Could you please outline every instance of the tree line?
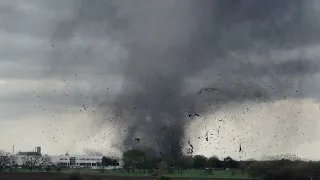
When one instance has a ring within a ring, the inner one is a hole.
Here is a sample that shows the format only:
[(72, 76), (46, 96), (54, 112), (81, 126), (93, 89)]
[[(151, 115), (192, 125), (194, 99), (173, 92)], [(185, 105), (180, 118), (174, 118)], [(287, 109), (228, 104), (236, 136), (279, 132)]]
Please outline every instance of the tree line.
[[(165, 164), (170, 169), (174, 169), (178, 169), (181, 174), (184, 170), (191, 169), (204, 169), (202, 168), (211, 169), (243, 169), (243, 163), (236, 160), (229, 156), (222, 159), (220, 159), (216, 156), (211, 156), (213, 157), (208, 158), (202, 155), (193, 155), (195, 156), (187, 155), (182, 155), (179, 157), (170, 159), (153, 156), (149, 156), (141, 150), (137, 149), (132, 149), (124, 152), (122, 156), (123, 168), (129, 169), (133, 172), (136, 170), (145, 170), (147, 169), (151, 171), (158, 168), (159, 163)], [(169, 169), (168, 173), (172, 173)]]
[[(212, 156), (208, 158), (202, 155), (184, 155), (174, 158), (151, 156), (139, 149), (131, 149), (131, 150), (124, 151), (120, 162), (116, 159), (106, 157), (102, 157), (101, 168), (104, 171), (104, 166), (118, 166), (122, 172), (126, 171), (129, 173), (135, 173), (135, 171), (144, 171), (157, 175), (175, 173), (183, 173), (192, 169), (202, 169), (204, 173), (212, 174), (216, 171), (230, 171), (230, 173), (237, 172), (245, 173), (253, 179), (272, 180), (284, 180), (282, 179), (291, 180), (320, 180), (320, 162), (316, 161), (304, 161), (298, 158), (282, 157), (270, 158), (267, 160), (244, 160), (242, 161), (236, 160), (229, 156), (221, 159), (216, 156)], [(49, 172), (53, 167), (59, 172), (61, 167), (57, 164), (53, 164), (51, 158), (47, 155), (40, 155), (27, 156), (23, 157), (23, 168), (29, 169), (31, 171), (36, 168), (43, 169)], [(10, 171), (16, 166), (14, 157), (4, 151), (0, 151), (0, 172), (6, 169)]]
[(182, 173), (190, 169), (203, 169), (203, 172), (212, 174), (217, 170), (229, 171), (234, 174), (234, 171), (240, 171), (242, 174), (247, 173), (252, 179), (275, 180), (284, 180), (282, 179), (291, 180), (320, 180), (320, 162), (316, 161), (304, 161), (298, 158), (282, 157), (269, 158), (268, 160), (260, 160), (260, 161), (252, 159), (240, 161), (234, 159), (230, 156), (220, 159), (216, 156), (212, 156), (208, 158), (202, 155), (182, 155), (174, 159), (160, 158), (161, 157), (150, 156), (138, 149), (132, 149), (124, 152), (122, 158), (123, 168), (132, 173), (136, 170), (141, 171), (149, 170), (151, 172), (155, 172), (160, 169), (165, 172), (161, 173), (168, 174), (172, 173), (175, 171)]
[[(45, 169), (48, 173), (52, 167), (57, 167), (57, 169), (59, 169), (58, 165), (54, 165), (52, 162), (52, 158), (47, 155), (43, 155), (35, 153), (31, 155), (26, 155), (22, 157), (22, 168), (28, 169), (31, 171), (33, 171), (35, 169), (40, 169), (38, 170)], [(11, 172), (13, 168), (17, 168), (18, 166), (16, 157), (2, 150), (0, 150), (0, 172), (1, 172), (6, 169), (8, 169), (10, 173)]]

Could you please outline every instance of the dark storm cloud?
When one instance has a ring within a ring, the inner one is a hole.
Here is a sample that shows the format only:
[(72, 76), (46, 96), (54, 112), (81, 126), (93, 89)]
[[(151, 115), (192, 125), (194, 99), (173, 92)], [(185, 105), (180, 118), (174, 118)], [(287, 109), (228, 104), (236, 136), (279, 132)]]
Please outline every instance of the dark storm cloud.
[(306, 75), (310, 75), (315, 74), (319, 72), (319, 66), (316, 62), (308, 60), (309, 59), (304, 59), (294, 60), (293, 58), (293, 60), (281, 62), (270, 62), (266, 64), (260, 64), (244, 63), (242, 69), (235, 71), (236, 74), (240, 74), (242, 76), (250, 76), (254, 75), (256, 77), (262, 77), (267, 75), (268, 73), (271, 77), (271, 75), (275, 75), (281, 77), (288, 77)]
[[(159, 154), (175, 156), (181, 153), (180, 143), (184, 136), (184, 128), (189, 118), (188, 113), (206, 113), (209, 107), (205, 102), (209, 102), (212, 106), (234, 102), (251, 100), (256, 101), (265, 101), (285, 98), (291, 92), (290, 88), (300, 88), (293, 85), (305, 75), (318, 73), (318, 62), (303, 56), (299, 59), (275, 59), (268, 56), (271, 51), (280, 49), (284, 51), (299, 47), (318, 43), (320, 39), (316, 35), (319, 29), (319, 23), (313, 21), (317, 16), (306, 1), (285, 0), (281, 1), (272, 0), (220, 1), (204, 0), (200, 1), (184, 0), (166, 0), (162, 1), (148, 0), (124, 1), (75, 1), (74, 18), (60, 22), (52, 37), (52, 42), (58, 42), (72, 41), (72, 34), (103, 41), (113, 42), (124, 48), (127, 56), (121, 56), (122, 52), (110, 59), (103, 57), (101, 51), (90, 51), (96, 48), (94, 44), (85, 51), (82, 56), (72, 60), (59, 55), (51, 66), (64, 66), (72, 68), (71, 65), (92, 63), (98, 65), (97, 69), (124, 77), (124, 82), (121, 92), (112, 103), (101, 103), (99, 108), (114, 111), (120, 124), (125, 124), (129, 126), (128, 132), (124, 142), (125, 148), (138, 147), (146, 148), (151, 147)], [(184, 94), (187, 79), (197, 77), (204, 72), (208, 75), (220, 75), (219, 81), (212, 80), (209, 84), (221, 90), (208, 95), (196, 95), (200, 88), (196, 92)], [(263, 52), (250, 62), (240, 53)], [(116, 66), (108, 66), (113, 59), (117, 59)], [(230, 57), (231, 52), (238, 53), (238, 57)], [(161, 127), (167, 127), (163, 132)], [(99, 99), (107, 97), (101, 95)], [(141, 140), (138, 144), (136, 138)]]
[[(250, 40), (262, 41), (266, 40), (266, 45), (289, 46), (289, 47), (304, 44), (309, 44), (313, 42), (318, 42), (319, 38), (315, 36), (320, 25), (314, 21), (316, 17), (311, 9), (310, 11), (310, 6), (313, 2), (307, 2), (296, 0), (286, 0), (279, 2), (273, 0), (269, 1), (257, 0), (259, 1), (249, 0), (244, 0), (235, 2), (230, 0), (225, 1), (211, 1), (209, 6), (207, 2), (200, 2), (208, 11), (211, 18), (216, 26), (212, 28), (223, 35), (232, 36), (237, 36), (236, 40), (226, 37), (222, 37), (222, 39), (227, 40), (227, 46), (233, 45), (242, 48), (246, 48), (246, 44), (250, 45), (255, 43)], [(204, 21), (209, 18), (203, 17)]]
[[(73, 5), (71, 1), (67, 2), (62, 0), (50, 1), (42, 1), (36, 0), (29, 2), (18, 0), (14, 1), (2, 1), (0, 4), (0, 16), (7, 17), (0, 20), (2, 25), (0, 29), (9, 33), (17, 35), (27, 35), (36, 38), (46, 38), (51, 35), (55, 28), (55, 24), (65, 19), (69, 19), (68, 12), (72, 7), (69, 5)], [(59, 11), (59, 13), (55, 12)]]

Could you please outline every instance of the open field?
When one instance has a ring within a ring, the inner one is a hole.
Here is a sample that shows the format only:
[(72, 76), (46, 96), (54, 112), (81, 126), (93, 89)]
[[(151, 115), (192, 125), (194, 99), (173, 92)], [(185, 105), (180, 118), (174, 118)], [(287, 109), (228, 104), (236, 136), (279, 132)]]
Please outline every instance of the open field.
[[(240, 179), (244, 179), (248, 178), (248, 176), (245, 172), (242, 176), (241, 172), (235, 172), (234, 176), (231, 171), (217, 171), (210, 175), (205, 173), (204, 170), (198, 170), (192, 169), (194, 170), (189, 170), (182, 173), (177, 172), (169, 174), (164, 175), (169, 177), (184, 178), (223, 178), (234, 179), (232, 178)], [(109, 170), (111, 171), (104, 172), (104, 174), (114, 176), (138, 176), (147, 176), (150, 174), (144, 173), (140, 173), (138, 172), (134, 173), (130, 173), (115, 171)]]
[[(107, 170), (102, 173), (98, 170), (84, 169), (64, 169), (60, 172), (52, 171), (48, 173), (35, 170), (32, 172), (26, 169), (14, 169), (12, 173), (0, 173), (0, 179), (18, 179), (16, 180), (24, 179), (28, 180), (29, 179), (53, 179), (51, 180), (58, 179), (68, 179), (70, 175), (74, 173), (79, 174), (87, 179), (116, 179), (114, 180), (128, 179), (132, 180), (137, 179), (143, 179), (150, 180), (156, 178), (149, 175), (151, 174), (137, 172), (133, 173), (122, 172), (118, 170), (114, 171), (115, 170)], [(211, 175), (205, 174), (203, 170), (189, 170), (181, 174), (178, 172), (166, 175), (174, 179), (233, 179), (246, 179), (248, 178), (247, 174), (242, 175), (240, 172), (236, 172), (233, 176), (230, 171), (217, 171)]]
[[(237, 178), (244, 179), (248, 178), (248, 176), (245, 172), (243, 175), (238, 171), (234, 171), (233, 175), (231, 171), (216, 171), (212, 174), (207, 174), (202, 170), (193, 169), (191, 170), (187, 170), (182, 173), (176, 172), (169, 174), (165, 174), (166, 176), (173, 177), (181, 177), (186, 178), (184, 177), (197, 178)], [(146, 176), (150, 176), (150, 173), (145, 173), (138, 171), (134, 173), (129, 173), (124, 171), (118, 170), (105, 170), (103, 173), (99, 171), (101, 170), (85, 169), (63, 169), (59, 172), (55, 171), (56, 170), (51, 170), (50, 173), (64, 173), (68, 174), (73, 173), (92, 174), (97, 175), (118, 176), (132, 177), (139, 176), (137, 177)], [(12, 173), (39, 173), (44, 172), (46, 171), (40, 171), (37, 169), (35, 169), (31, 172), (27, 169), (13, 169)]]
[[(65, 173), (0, 173), (0, 179), (3, 180), (68, 180), (70, 179), (70, 175)], [(145, 176), (130, 176), (132, 177), (126, 176), (118, 176), (98, 175), (83, 174), (85, 175), (81, 175), (82, 179), (85, 180), (141, 180), (139, 179), (146, 180), (152, 180), (156, 179), (155, 177)], [(188, 178), (178, 177), (172, 177), (172, 179), (183, 180), (200, 180), (204, 178), (198, 178), (192, 177)], [(229, 178), (209, 178), (211, 179), (222, 180), (226, 180)], [(234, 178), (231, 180), (242, 180), (240, 179)]]

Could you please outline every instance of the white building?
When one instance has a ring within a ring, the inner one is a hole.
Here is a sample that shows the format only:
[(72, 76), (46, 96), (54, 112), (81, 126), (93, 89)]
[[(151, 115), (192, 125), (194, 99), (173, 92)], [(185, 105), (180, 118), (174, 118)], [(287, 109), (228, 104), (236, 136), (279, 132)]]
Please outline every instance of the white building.
[[(52, 156), (48, 155), (51, 159), (53, 164), (63, 166), (85, 167), (96, 167), (101, 165), (102, 160), (102, 156), (88, 156), (84, 155), (74, 156), (67, 156), (63, 155), (57, 156)], [(17, 165), (22, 166), (24, 162), (24, 158), (29, 155), (14, 155), (14, 160)]]
[(19, 165), (17, 166), (22, 166), (23, 165), (23, 161), (24, 155), (13, 155), (15, 164)]
[[(64, 155), (57, 155), (55, 156), (49, 155), (53, 164), (62, 166), (81, 167), (96, 167), (101, 166), (103, 156), (89, 156), (85, 155), (71, 156), (67, 153)], [(17, 165), (22, 166), (24, 162), (24, 159), (29, 158), (27, 157), (31, 158), (36, 156), (39, 158), (40, 155), (42, 159), (43, 157), (41, 154), (41, 148), (40, 146), (36, 147), (34, 151), (27, 152), (23, 152), (19, 151), (17, 154), (13, 155), (15, 160), (14, 160)], [(39, 163), (41, 163), (41, 160), (39, 160)]]
[[(13, 155), (12, 156), (13, 160), (14, 159), (15, 164), (20, 165), (18, 166), (22, 166), (25, 160), (29, 158), (29, 161), (31, 160), (32, 161), (30, 158), (37, 158), (41, 157), (42, 159), (41, 154), (40, 152), (18, 152), (17, 154)], [(39, 162), (40, 164), (40, 159)]]
[(58, 156), (50, 156), (52, 160), (53, 164), (59, 165), (62, 166), (66, 166), (83, 167), (94, 167), (101, 166), (102, 158), (104, 156), (91, 156), (83, 155), (73, 156), (65, 155), (62, 155)]

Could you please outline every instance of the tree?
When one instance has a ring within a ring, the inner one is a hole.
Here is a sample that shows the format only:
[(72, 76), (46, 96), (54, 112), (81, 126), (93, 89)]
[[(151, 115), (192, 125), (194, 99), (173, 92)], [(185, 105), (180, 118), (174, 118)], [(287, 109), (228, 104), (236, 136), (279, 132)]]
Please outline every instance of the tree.
[(247, 171), (250, 177), (252, 177), (254, 179), (261, 179), (265, 177), (267, 177), (268, 172), (271, 166), (271, 161), (254, 161), (256, 162), (252, 162), (248, 168)]
[(183, 173), (183, 169), (184, 170), (188, 168), (191, 168), (193, 164), (193, 160), (192, 156), (187, 156), (184, 155), (180, 156), (177, 160), (176, 164), (179, 169), (180, 169), (180, 173)]
[(133, 170), (133, 173), (135, 168), (140, 169), (142, 168), (144, 161), (145, 163), (146, 156), (144, 152), (138, 149), (132, 149), (124, 152), (122, 158), (124, 165), (125, 168), (128, 168)]
[(167, 162), (166, 161), (162, 161), (157, 165), (158, 167), (158, 171), (157, 175), (161, 175), (160, 176), (166, 173), (169, 167)]
[[(317, 179), (318, 173), (318, 172), (313, 173), (312, 169), (312, 165), (307, 162), (300, 161), (280, 160), (274, 160), (270, 161), (256, 161), (251, 163), (247, 170), (252, 179), (273, 180), (284, 180), (282, 179), (290, 180), (294, 180), (301, 179), (299, 180), (310, 179)], [(317, 167), (315, 170), (317, 171)]]
[(102, 166), (106, 166), (104, 167), (108, 166), (112, 166), (113, 162), (113, 160), (111, 158), (107, 157), (104, 156), (102, 159)]
[(104, 172), (104, 167), (111, 166), (117, 166), (119, 165), (118, 160), (107, 157), (104, 156), (102, 159), (101, 165), (102, 165), (101, 173), (102, 172)]
[(223, 162), (224, 168), (231, 168), (229, 169), (233, 168), (237, 168), (238, 166), (238, 162), (234, 160), (229, 156), (225, 158), (224, 157)]
[(213, 156), (209, 158), (208, 161), (208, 166), (212, 168), (221, 168), (222, 167), (222, 163), (218, 157), (217, 156)]
[(114, 159), (107, 157), (104, 156), (102, 159), (102, 166), (119, 166), (118, 160), (116, 159)]
[(27, 155), (23, 157), (22, 158), (23, 162), (23, 166), (27, 167), (31, 172), (36, 166), (40, 165), (41, 161), (41, 155), (39, 154), (34, 154), (32, 155)]
[(119, 163), (117, 159), (112, 159), (111, 165), (114, 166), (119, 166)]
[(149, 169), (149, 172), (152, 173), (153, 173), (153, 171), (156, 167), (157, 169), (157, 164), (162, 161), (160, 160), (162, 159), (160, 159), (153, 157), (146, 157), (142, 167), (144, 169)]
[(249, 160), (241, 161), (239, 163), (242, 175), (243, 177), (245, 170), (247, 170), (253, 162), (256, 162), (256, 160), (252, 159), (247, 159)]
[(201, 155), (195, 155), (193, 158), (193, 167), (196, 168), (205, 168), (207, 165), (207, 158), (205, 156)]
[(61, 167), (60, 163), (57, 163), (56, 168), (56, 169), (59, 173), (61, 171)]
[(41, 161), (39, 167), (45, 167), (47, 172), (51, 171), (50, 170), (50, 167), (53, 165), (52, 160), (52, 158), (47, 155), (44, 155), (41, 159)]
[(9, 159), (10, 159), (8, 166), (10, 172), (12, 172), (13, 167), (14, 167), (18, 166), (16, 162), (17, 162), (17, 157), (13, 156), (15, 155), (10, 155)]
[(4, 170), (2, 169), (5, 169), (10, 163), (11, 162), (10, 153), (8, 153), (2, 150), (0, 150), (0, 172)]
[(209, 158), (207, 163), (208, 167), (206, 171), (208, 174), (212, 174), (214, 170), (214, 168), (220, 168), (222, 167), (222, 163), (218, 157), (217, 156), (213, 156)]

